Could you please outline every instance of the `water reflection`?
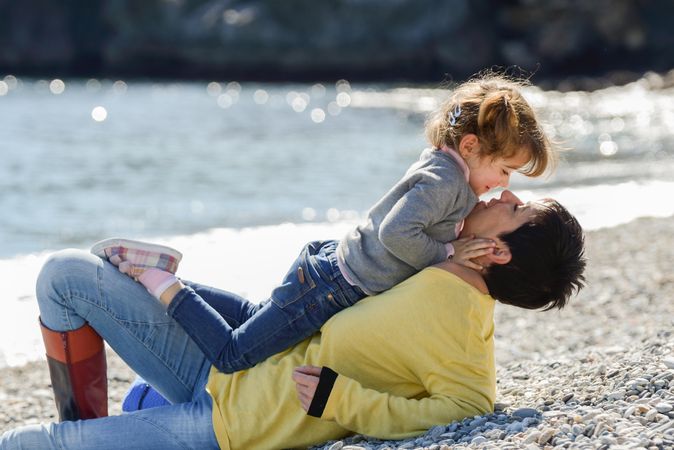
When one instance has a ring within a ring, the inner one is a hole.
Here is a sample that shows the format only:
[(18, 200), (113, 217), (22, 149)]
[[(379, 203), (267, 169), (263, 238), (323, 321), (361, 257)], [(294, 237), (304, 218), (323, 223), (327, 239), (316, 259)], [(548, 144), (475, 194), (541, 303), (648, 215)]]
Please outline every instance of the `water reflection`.
[(268, 92), (262, 89), (256, 89), (253, 95), (253, 99), (255, 103), (259, 105), (263, 105), (266, 104), (269, 99), (269, 95)]
[(323, 84), (317, 83), (319, 84), (314, 84), (311, 88), (311, 96), (318, 99), (323, 98), (326, 94), (327, 91), (325, 86)]
[(325, 120), (326, 116), (325, 112), (323, 109), (319, 108), (314, 108), (311, 112), (311, 118), (313, 122), (317, 123), (321, 123)]
[(222, 91), (222, 86), (217, 82), (212, 82), (208, 83), (207, 88), (207, 92), (210, 96), (217, 97)]
[(13, 90), (16, 89), (20, 87), (20, 83), (18, 79), (13, 75), (6, 75), (3, 80), (7, 85), (9, 90)]
[(96, 79), (88, 79), (86, 83), (86, 90), (91, 93), (94, 93), (100, 91), (102, 87), (102, 85), (100, 81)]
[[(20, 79), (12, 75), (0, 76), (0, 134), (4, 160), (0, 167), (0, 209), (13, 212), (0, 226), (0, 246), (8, 251), (44, 246), (59, 247), (58, 236), (72, 229), (80, 241), (133, 231), (170, 234), (223, 226), (243, 226), (283, 222), (344, 220), (354, 211), (363, 212), (397, 180), (426, 144), (423, 134), (424, 116), (449, 94), (446, 89), (365, 85), (342, 80), (335, 83), (291, 84), (244, 83), (233, 80), (209, 80), (197, 83), (149, 83), (102, 79), (67, 80), (51, 79)], [(671, 179), (674, 161), (674, 88), (638, 82), (592, 92), (561, 92), (527, 88), (524, 94), (536, 108), (547, 133), (567, 149), (556, 175), (548, 179), (513, 178), (513, 189), (531, 190), (586, 186), (594, 184)], [(91, 220), (108, 214), (105, 205), (124, 204), (119, 221)], [(26, 238), (26, 222), (41, 238)]]
[(97, 106), (92, 109), (91, 115), (92, 119), (97, 122), (102, 122), (106, 120), (108, 114), (106, 109), (102, 106)]
[(220, 94), (217, 99), (217, 103), (221, 108), (226, 109), (230, 107), (235, 103), (235, 99), (228, 93), (223, 93), (225, 94)]
[(604, 156), (612, 156), (617, 153), (618, 149), (618, 145), (613, 141), (607, 140), (609, 141), (602, 141), (599, 147), (599, 152)]
[(118, 95), (125, 94), (127, 90), (127, 83), (121, 80), (118, 80), (113, 83), (112, 88), (113, 92)]
[(351, 96), (346, 92), (340, 92), (336, 97), (336, 104), (342, 108), (349, 106), (351, 103)]
[(49, 84), (49, 88), (52, 94), (58, 95), (63, 93), (65, 90), (65, 84), (62, 80), (58, 79), (53, 79)]

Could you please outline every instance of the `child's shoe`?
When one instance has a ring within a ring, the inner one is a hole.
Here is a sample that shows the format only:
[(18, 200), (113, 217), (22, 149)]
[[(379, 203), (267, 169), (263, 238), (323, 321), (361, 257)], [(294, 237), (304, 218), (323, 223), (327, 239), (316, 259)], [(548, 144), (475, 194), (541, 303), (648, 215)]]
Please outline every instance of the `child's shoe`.
[(138, 276), (148, 268), (154, 268), (175, 274), (182, 256), (180, 252), (170, 247), (122, 238), (110, 238), (98, 242), (92, 246), (91, 253), (98, 256), (109, 260), (118, 267), (121, 262), (127, 261), (138, 273), (128, 273), (132, 276)]

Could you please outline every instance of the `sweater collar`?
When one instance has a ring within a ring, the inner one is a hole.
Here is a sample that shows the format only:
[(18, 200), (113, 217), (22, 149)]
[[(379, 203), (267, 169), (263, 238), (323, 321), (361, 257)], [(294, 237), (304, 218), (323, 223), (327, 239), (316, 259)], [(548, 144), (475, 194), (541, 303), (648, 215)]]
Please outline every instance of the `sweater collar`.
[(469, 168), (466, 163), (460, 155), (460, 154), (453, 149), (445, 145), (438, 149), (444, 153), (450, 155), (457, 163), (463, 172), (465, 176), (467, 183), (469, 180), (470, 172)]

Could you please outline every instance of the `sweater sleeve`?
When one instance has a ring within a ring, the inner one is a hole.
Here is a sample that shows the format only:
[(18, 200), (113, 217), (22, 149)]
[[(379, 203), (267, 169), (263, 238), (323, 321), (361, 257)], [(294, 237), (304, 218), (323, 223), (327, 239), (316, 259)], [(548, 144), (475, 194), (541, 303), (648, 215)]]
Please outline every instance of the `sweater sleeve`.
[(447, 250), (444, 242), (440, 242), (430, 237), (425, 231), (428, 227), (444, 219), (454, 210), (457, 199), (457, 193), (447, 181), (433, 174), (426, 174), (408, 191), (397, 201), (381, 222), (378, 234), (379, 239), (384, 247), (397, 258), (418, 270), (443, 261), (448, 257)]
[[(410, 399), (366, 388), (353, 379), (324, 368), (322, 372), (317, 393), (319, 397), (315, 398), (309, 413), (322, 419), (334, 421), (342, 427), (357, 433), (384, 439), (398, 439), (421, 434), (436, 425), (444, 424), (483, 412), (444, 392), (436, 392), (427, 397), (418, 399)], [(329, 392), (325, 394), (326, 384)], [(318, 394), (323, 388), (323, 395)]]

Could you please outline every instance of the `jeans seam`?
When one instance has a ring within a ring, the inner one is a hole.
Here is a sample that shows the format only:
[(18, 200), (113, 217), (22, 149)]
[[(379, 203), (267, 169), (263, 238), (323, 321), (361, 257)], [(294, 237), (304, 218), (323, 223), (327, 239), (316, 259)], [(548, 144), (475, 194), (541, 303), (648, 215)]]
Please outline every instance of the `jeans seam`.
[[(192, 391), (182, 378), (171, 366), (167, 365), (163, 358), (161, 357), (141, 339), (133, 333), (128, 330), (124, 325), (125, 323), (142, 324), (147, 324), (146, 322), (125, 321), (118, 318), (109, 310), (96, 303), (92, 302), (88, 299), (72, 294), (70, 294), (68, 300), (77, 299), (95, 307), (106, 314), (126, 332), (128, 336), (129, 336), (141, 345), (153, 356), (162, 363), (165, 368), (173, 375), (188, 392)], [(150, 326), (171, 325), (167, 323), (168, 324), (149, 324)]]
[[(262, 344), (265, 344), (276, 337), (280, 331), (278, 331), (275, 333), (262, 341), (254, 347), (255, 349), (259, 348)], [(298, 316), (287, 322), (288, 327), (289, 326), (293, 324), (299, 320), (302, 317), (306, 316), (306, 310), (302, 315)], [(312, 334), (316, 331), (312, 331), (312, 333), (310, 334)], [(303, 337), (300, 341), (304, 339)]]
[(65, 449), (67, 448), (62, 445), (61, 439), (57, 439), (54, 433), (55, 428), (54, 423), (48, 425), (49, 427), (49, 435), (54, 436), (53, 441), (58, 450), (67, 450)]
[[(253, 353), (260, 348), (275, 338), (281, 331), (277, 331), (277, 332), (263, 340), (257, 342), (253, 348), (248, 351), (248, 353)], [(228, 365), (232, 366), (243, 361), (246, 365), (250, 365), (249, 361), (246, 359), (244, 354), (243, 354), (233, 362)], [(288, 327), (293, 324), (302, 317), (306, 315), (306, 313), (301, 316), (296, 317), (293, 319), (287, 322)], [(305, 339), (306, 339), (306, 335), (295, 342), (288, 347), (295, 345)], [(308, 335), (311, 336), (317, 331), (315, 330)], [(267, 359), (270, 355), (264, 358)]]
[[(230, 327), (234, 330), (240, 327), (241, 323), (236, 319), (231, 317), (231, 316), (218, 312), (219, 315), (228, 323)], [(233, 325), (236, 324), (236, 326)]]
[(165, 428), (150, 420), (137, 414), (132, 414), (130, 418), (137, 420), (142, 421), (152, 426), (168, 435), (183, 447), (187, 450), (190, 450), (190, 447), (173, 433), (169, 429)]
[[(112, 311), (103, 307), (103, 298), (101, 284), (101, 273), (100, 275), (101, 266), (96, 266), (96, 283), (99, 303), (94, 302), (89, 299), (82, 297), (72, 293), (68, 293), (67, 299), (70, 304), (70, 308), (72, 309), (72, 300), (77, 299), (90, 305), (98, 309), (110, 317), (115, 322), (133, 339), (145, 348), (149, 353), (160, 361), (188, 392), (192, 392), (191, 391), (184, 381), (173, 368), (166, 364), (166, 362), (142, 340), (138, 338), (135, 334), (131, 333), (124, 324), (129, 323), (147, 324), (147, 322), (124, 321), (115, 316)], [(156, 324), (151, 324), (152, 326), (156, 326)]]

